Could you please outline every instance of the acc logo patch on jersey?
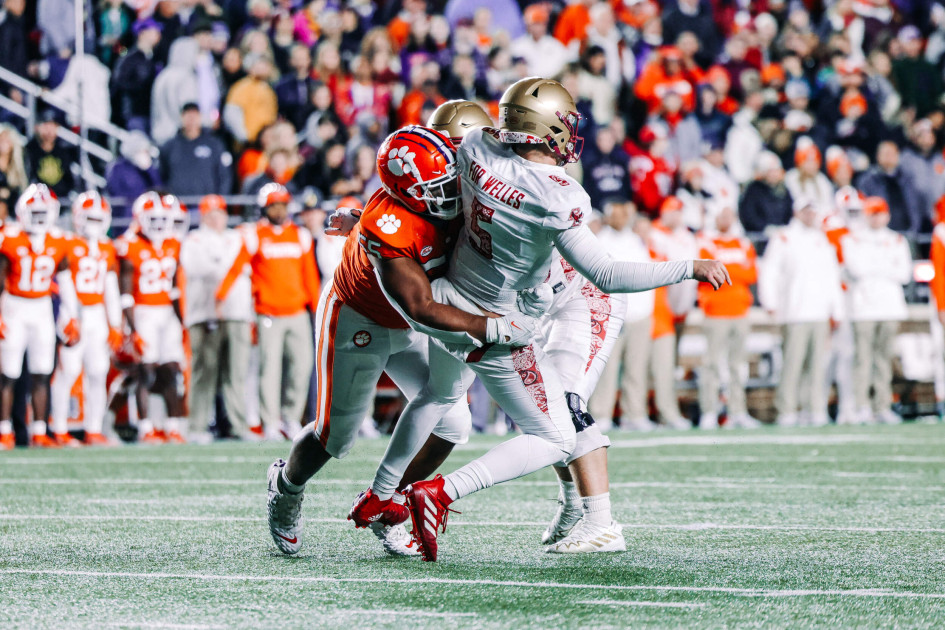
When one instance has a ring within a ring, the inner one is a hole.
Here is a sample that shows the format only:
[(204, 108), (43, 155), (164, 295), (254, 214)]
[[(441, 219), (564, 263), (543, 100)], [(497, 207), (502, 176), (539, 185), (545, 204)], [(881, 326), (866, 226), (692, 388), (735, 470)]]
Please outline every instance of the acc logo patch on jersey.
[(433, 247), (428, 245), (423, 248), (420, 252), (421, 257), (426, 257), (433, 253)]
[(396, 233), (402, 224), (401, 220), (397, 218), (394, 214), (384, 214), (381, 218), (376, 221), (376, 225), (380, 228), (383, 233), (388, 234), (392, 234)]
[(415, 155), (414, 153), (408, 153), (408, 147), (404, 146), (393, 150), (389, 154), (388, 168), (394, 175), (399, 177), (411, 171), (411, 164)]
[(367, 331), (363, 330), (355, 333), (353, 337), (353, 342), (357, 347), (362, 348), (369, 345), (372, 340), (372, 335)]
[(582, 222), (583, 218), (583, 211), (579, 208), (573, 208), (568, 218), (572, 221), (572, 227), (576, 227)]
[(553, 174), (548, 177), (555, 182), (562, 186), (570, 186), (569, 182), (565, 179), (559, 176)]

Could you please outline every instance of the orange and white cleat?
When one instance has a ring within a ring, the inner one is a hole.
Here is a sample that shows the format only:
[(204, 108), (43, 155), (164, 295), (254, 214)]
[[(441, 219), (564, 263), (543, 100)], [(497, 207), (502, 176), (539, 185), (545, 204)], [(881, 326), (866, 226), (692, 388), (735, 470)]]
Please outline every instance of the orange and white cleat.
[(140, 443), (145, 444), (163, 444), (166, 440), (163, 431), (151, 430), (142, 436), (139, 440)]
[(8, 433), (6, 434), (0, 434), (0, 450), (11, 450), (15, 448), (15, 435), (12, 433)]
[(176, 431), (172, 431), (167, 434), (165, 440), (168, 443), (183, 444), (187, 443), (187, 441), (182, 434)]
[(31, 437), (31, 446), (39, 448), (43, 448), (56, 449), (60, 448), (60, 444), (54, 439), (45, 434), (38, 434)]
[(412, 534), (418, 545), (424, 561), (436, 562), (438, 550), (437, 538), (439, 531), (445, 532), (449, 512), (453, 511), (448, 507), (453, 501), (445, 491), (444, 486), (445, 479), (441, 475), (436, 475), (433, 480), (413, 483), (404, 490), (413, 525)]
[(84, 444), (88, 446), (116, 446), (116, 443), (101, 433), (92, 433), (86, 432)]
[(82, 442), (71, 435), (71, 434), (67, 432), (65, 433), (58, 433), (54, 434), (55, 439), (59, 444), (60, 446), (68, 448), (78, 448), (82, 446)]

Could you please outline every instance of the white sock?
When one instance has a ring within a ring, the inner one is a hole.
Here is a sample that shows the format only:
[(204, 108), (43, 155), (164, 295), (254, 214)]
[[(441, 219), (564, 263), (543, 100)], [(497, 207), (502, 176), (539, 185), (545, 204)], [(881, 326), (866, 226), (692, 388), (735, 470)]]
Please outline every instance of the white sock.
[(0, 420), (0, 435), (7, 435), (12, 433), (13, 429), (12, 420), (6, 419), (8, 420)]
[(581, 498), (573, 481), (567, 481), (559, 479), (559, 498), (563, 503), (566, 509), (578, 509), (581, 505)]
[(67, 430), (69, 405), (71, 397), (71, 384), (67, 386), (66, 382), (69, 378), (61, 371), (57, 371), (50, 388), (51, 420), (53, 432), (57, 434), (65, 433)]
[(520, 435), (510, 440), (498, 445), (484, 455), (445, 477), (445, 491), (454, 500), (493, 485), (521, 477), (561, 461), (567, 455), (564, 451), (548, 441), (534, 435)]
[(167, 432), (172, 433), (180, 433), (182, 427), (184, 426), (183, 419), (179, 417), (171, 417), (166, 420), (165, 424), (165, 428)]
[(280, 476), (280, 489), (287, 494), (299, 494), (304, 491), (305, 484), (298, 485), (291, 482), (286, 475), (286, 468), (283, 466)]
[(47, 429), (47, 424), (45, 421), (37, 420), (33, 422), (32, 429), (32, 435), (37, 436), (46, 435)]
[(406, 496), (399, 492), (393, 494), (391, 498), (393, 502), (398, 505), (406, 505)]
[(154, 425), (152, 421), (148, 419), (141, 419), (138, 425), (139, 431), (139, 435), (143, 436), (153, 431), (154, 429)]
[(608, 525), (613, 521), (611, 513), (611, 507), (609, 493), (606, 493), (589, 497), (582, 497), (581, 502), (585, 519), (591, 522)]
[(99, 434), (103, 432), (104, 417), (106, 409), (107, 393), (106, 378), (104, 374), (100, 375), (96, 375), (86, 374), (87, 389), (85, 391), (85, 411), (83, 423), (86, 433)]

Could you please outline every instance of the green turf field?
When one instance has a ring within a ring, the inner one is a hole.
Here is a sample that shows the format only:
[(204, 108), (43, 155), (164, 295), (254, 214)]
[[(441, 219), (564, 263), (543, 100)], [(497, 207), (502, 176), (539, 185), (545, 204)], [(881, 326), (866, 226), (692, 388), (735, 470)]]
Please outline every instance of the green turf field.
[[(386, 556), (373, 536), (343, 520), (352, 499), (367, 484), (386, 441), (361, 442), (343, 462), (333, 462), (308, 487), (304, 512), (307, 519), (305, 548), (296, 558), (281, 556), (270, 541), (265, 521), (265, 471), (272, 458), (287, 453), (287, 445), (226, 445), (0, 453), (0, 628), (127, 628), (504, 627), (513, 628), (708, 627), (945, 627), (945, 424), (712, 433), (612, 434), (611, 469), (615, 515), (625, 525), (628, 553), (565, 557), (543, 554), (538, 539), (555, 506), (556, 485), (549, 470), (485, 491), (457, 503), (436, 564)], [(476, 437), (445, 466), (449, 471), (483, 451), (499, 438)]]

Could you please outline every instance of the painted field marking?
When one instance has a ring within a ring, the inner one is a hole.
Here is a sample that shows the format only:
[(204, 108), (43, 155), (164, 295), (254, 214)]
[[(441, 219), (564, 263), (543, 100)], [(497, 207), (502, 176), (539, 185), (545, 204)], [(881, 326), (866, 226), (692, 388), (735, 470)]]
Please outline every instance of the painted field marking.
[(137, 628), (149, 628), (173, 630), (223, 630), (228, 626), (218, 625), (196, 624), (181, 624), (157, 622), (133, 621), (117, 621), (115, 622), (107, 622), (103, 624), (105, 626), (122, 628), (126, 627)]
[(515, 587), (543, 589), (587, 590), (592, 589), (619, 592), (651, 591), (664, 592), (716, 593), (755, 597), (849, 596), (856, 597), (922, 599), (945, 599), (945, 593), (924, 593), (883, 589), (774, 589), (727, 587), (699, 587), (656, 585), (619, 585), (487, 580), (488, 579), (412, 578), (342, 578), (311, 576), (262, 575), (238, 575), (167, 573), (106, 572), (48, 569), (0, 569), (0, 575), (26, 575), (131, 579), (220, 581), (233, 582), (287, 582), (337, 584), (350, 583), (375, 584), (438, 585)]
[(707, 605), (704, 603), (662, 602), (640, 601), (601, 600), (588, 600), (586, 601), (579, 601), (575, 604), (594, 606), (615, 606), (638, 607), (682, 608), (688, 609), (693, 608), (703, 608)]
[[(945, 528), (878, 527), (862, 526), (761, 525), (741, 524), (723, 524), (708, 522), (668, 524), (630, 523), (621, 525), (623, 529), (644, 530), (698, 531), (714, 530), (753, 531), (832, 532), (867, 533), (890, 533), (945, 534)], [(119, 522), (131, 520), (137, 522), (196, 522), (219, 523), (235, 522), (264, 523), (268, 519), (261, 517), (227, 516), (135, 515), (96, 515), (92, 514), (72, 515), (0, 514), (0, 521), (19, 521), (25, 525), (37, 521), (74, 521)], [(538, 527), (547, 525), (547, 521), (468, 521), (456, 520), (450, 524), (457, 527)], [(328, 524), (349, 524), (349, 520), (338, 518), (308, 518), (305, 522)]]
[(413, 610), (364, 609), (338, 609), (329, 612), (328, 614), (375, 614), (391, 616), (429, 617), (442, 618), (467, 617), (479, 617), (478, 613), (468, 612), (444, 612)]

